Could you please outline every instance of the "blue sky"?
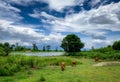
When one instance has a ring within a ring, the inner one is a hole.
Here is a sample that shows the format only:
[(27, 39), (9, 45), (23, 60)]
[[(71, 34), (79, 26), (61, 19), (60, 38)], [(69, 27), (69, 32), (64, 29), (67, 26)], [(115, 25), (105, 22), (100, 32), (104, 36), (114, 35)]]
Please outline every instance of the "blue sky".
[(32, 43), (37, 43), (37, 44), (41, 49), (43, 45), (51, 45), (52, 48), (59, 47), (63, 38), (68, 34), (74, 33), (80, 37), (81, 41), (85, 43), (85, 48), (90, 48), (93, 46), (96, 48), (103, 47), (111, 44), (115, 41), (120, 39), (120, 0), (0, 0), (0, 42), (4, 43), (5, 42), (9, 42), (12, 44), (19, 43), (19, 45), (30, 46), (32, 46)]

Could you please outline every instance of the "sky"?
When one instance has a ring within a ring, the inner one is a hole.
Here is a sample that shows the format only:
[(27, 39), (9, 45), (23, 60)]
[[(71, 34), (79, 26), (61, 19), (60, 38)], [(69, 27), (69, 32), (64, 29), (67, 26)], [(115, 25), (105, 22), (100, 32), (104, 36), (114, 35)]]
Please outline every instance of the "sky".
[(114, 41), (119, 40), (120, 40), (120, 0), (0, 0), (0, 41), (1, 43), (8, 42), (11, 44), (19, 43), (19, 45), (31, 47), (29, 46), (32, 46), (32, 43), (36, 43), (41, 50), (44, 44), (45, 45), (50, 45), (52, 49), (56, 48), (56, 47), (60, 48), (60, 45), (62, 40), (66, 35), (71, 34), (76, 34), (81, 40), (85, 45), (84, 48), (89, 49), (93, 46), (96, 48), (104, 47), (108, 45), (112, 45)]

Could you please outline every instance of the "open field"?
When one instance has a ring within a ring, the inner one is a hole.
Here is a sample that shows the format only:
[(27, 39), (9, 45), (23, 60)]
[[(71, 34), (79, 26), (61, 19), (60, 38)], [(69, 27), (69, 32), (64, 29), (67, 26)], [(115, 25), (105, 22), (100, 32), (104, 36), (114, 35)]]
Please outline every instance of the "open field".
[[(120, 80), (120, 72), (119, 68), (120, 70), (120, 65), (106, 66), (102, 67), (98, 67), (92, 66), (97, 63), (92, 59), (79, 58), (77, 57), (78, 58), (73, 57), (41, 57), (42, 59), (46, 59), (49, 63), (50, 64), (51, 59), (53, 61), (51, 62), (58, 61), (59, 58), (59, 62), (57, 63), (61, 62), (60, 60), (67, 62), (67, 65), (65, 71), (61, 71), (60, 68), (59, 63), (58, 65), (48, 65), (48, 64), (45, 66), (38, 69), (32, 68), (30, 68), (26, 70), (22, 70), (16, 73), (12, 76), (0, 76), (0, 82), (119, 82)], [(70, 63), (72, 60), (76, 60), (77, 61), (77, 65), (75, 67), (71, 67), (70, 64)], [(66, 60), (66, 61), (64, 60), (65, 58)], [(49, 58), (49, 60), (47, 59)], [(44, 60), (43, 62), (45, 62)]]

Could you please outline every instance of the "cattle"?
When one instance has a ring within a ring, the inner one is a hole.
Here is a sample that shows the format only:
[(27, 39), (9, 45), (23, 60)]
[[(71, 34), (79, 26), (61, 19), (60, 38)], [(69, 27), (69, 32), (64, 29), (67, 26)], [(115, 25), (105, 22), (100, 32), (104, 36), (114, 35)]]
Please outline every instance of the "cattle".
[(61, 71), (64, 71), (65, 70), (65, 66), (66, 66), (65, 62), (61, 62)]
[(99, 60), (99, 58), (97, 56), (95, 59), (95, 62), (98, 62)]
[(76, 66), (76, 61), (72, 61), (71, 66), (73, 66), (71, 67)]

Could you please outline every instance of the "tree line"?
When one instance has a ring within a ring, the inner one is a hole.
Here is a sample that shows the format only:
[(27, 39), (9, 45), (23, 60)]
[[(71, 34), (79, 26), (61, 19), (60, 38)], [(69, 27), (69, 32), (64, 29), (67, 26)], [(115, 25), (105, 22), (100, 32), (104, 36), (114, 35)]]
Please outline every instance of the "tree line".
[[(11, 44), (7, 42), (3, 43), (0, 43), (0, 56), (8, 56), (10, 52), (15, 51), (30, 51), (34, 52), (38, 51), (51, 51), (51, 46), (49, 45), (43, 46), (43, 48), (44, 49), (40, 50), (39, 49), (36, 43), (34, 43), (32, 44), (32, 48), (29, 48), (25, 46), (21, 46), (17, 43), (15, 44)], [(56, 47), (54, 51), (58, 51), (58, 47)]]
[[(84, 44), (77, 35), (73, 34), (71, 34), (67, 35), (67, 36), (63, 38), (61, 45), (61, 46), (64, 50), (66, 52), (80, 52), (81, 50), (84, 46)], [(10, 45), (8, 42), (4, 42), (6, 43), (0, 43), (0, 55), (5, 55), (6, 56), (12, 51), (41, 51), (37, 48), (39, 47), (35, 44), (37, 43), (33, 43), (32, 49), (30, 48), (28, 48), (24, 46), (19, 46), (19, 44), (18, 43)], [(109, 45), (106, 50), (106, 48), (93, 49), (95, 48), (93, 47), (92, 46), (92, 50), (105, 51), (108, 49), (109, 50), (110, 49), (116, 50), (120, 50), (120, 40), (116, 41), (112, 44), (114, 45)], [(42, 51), (50, 51), (51, 46), (50, 45), (46, 45), (45, 47), (44, 45)], [(56, 47), (54, 51), (58, 51), (58, 47)]]

